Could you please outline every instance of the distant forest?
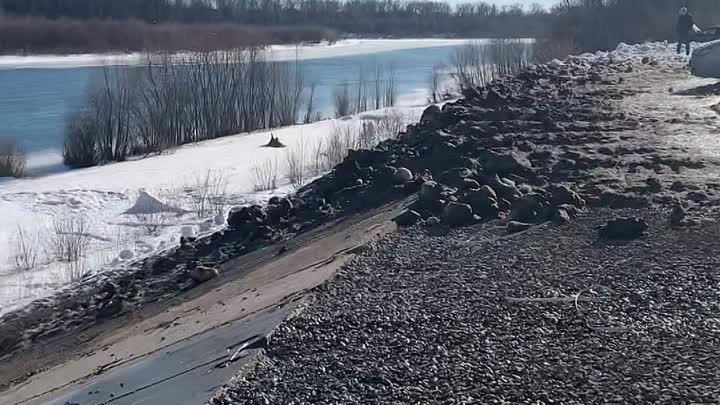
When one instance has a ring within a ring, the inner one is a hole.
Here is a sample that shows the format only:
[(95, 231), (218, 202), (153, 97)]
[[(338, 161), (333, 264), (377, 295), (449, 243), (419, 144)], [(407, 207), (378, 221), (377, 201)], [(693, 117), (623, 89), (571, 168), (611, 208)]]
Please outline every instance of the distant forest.
[(280, 43), (331, 41), (348, 34), (367, 36), (410, 37), (444, 36), (500, 38), (534, 37), (549, 40), (551, 49), (585, 51), (614, 48), (620, 42), (636, 43), (648, 40), (674, 40), (678, 7), (688, 6), (702, 28), (720, 24), (720, 0), (558, 0), (556, 6), (548, 10), (527, 1), (517, 1), (521, 6), (498, 7), (482, 1), (462, 3), (452, 6), (442, 1), (365, 0), (18, 0), (0, 0), (0, 53), (14, 53), (136, 51), (158, 49), (170, 51), (185, 50), (226, 49)]
[(40, 17), (49, 19), (116, 20), (138, 20), (148, 23), (232, 23), (250, 26), (262, 26), (265, 30), (275, 27), (305, 27), (329, 29), (342, 33), (408, 36), (447, 35), (494, 37), (524, 37), (537, 36), (546, 24), (548, 15), (540, 6), (522, 8), (518, 6), (500, 8), (483, 2), (474, 2), (451, 7), (448, 3), (440, 1), (354, 0), (345, 1), (334, 0), (0, 0), (2, 12), (7, 16)]

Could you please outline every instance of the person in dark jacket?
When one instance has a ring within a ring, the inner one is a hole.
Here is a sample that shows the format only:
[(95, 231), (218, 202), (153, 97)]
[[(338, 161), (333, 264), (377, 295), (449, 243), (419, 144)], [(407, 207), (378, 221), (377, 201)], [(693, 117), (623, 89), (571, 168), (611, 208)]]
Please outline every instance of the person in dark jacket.
[(686, 55), (690, 55), (690, 46), (691, 36), (693, 31), (694, 21), (692, 16), (684, 6), (679, 11), (679, 15), (676, 28), (678, 37), (677, 53), (680, 54), (682, 49), (682, 45), (684, 44), (686, 48)]

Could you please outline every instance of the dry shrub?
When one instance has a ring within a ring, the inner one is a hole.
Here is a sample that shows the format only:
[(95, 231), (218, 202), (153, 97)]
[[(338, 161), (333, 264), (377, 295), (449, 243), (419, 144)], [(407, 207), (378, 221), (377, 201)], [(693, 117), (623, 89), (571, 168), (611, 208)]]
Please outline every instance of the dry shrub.
[(12, 138), (2, 138), (0, 141), (0, 177), (13, 177), (18, 178), (23, 176), (27, 162), (25, 152), (16, 140)]
[(63, 160), (64, 164), (73, 169), (91, 167), (99, 164), (99, 159), (96, 144), (96, 123), (91, 116), (84, 112), (80, 112), (69, 115), (66, 121), (64, 142), (63, 147)]
[(286, 166), (287, 171), (286, 176), (290, 183), (292, 185), (296, 188), (300, 188), (305, 183), (306, 179), (307, 157), (305, 143), (301, 141), (299, 145), (286, 151)]
[(533, 44), (527, 41), (510, 39), (495, 39), (488, 43), (478, 42), (472, 42), (456, 49), (452, 57), (452, 64), (454, 69), (453, 78), (459, 90), (482, 87), (500, 76), (516, 74), (533, 62), (532, 56)]
[(354, 149), (358, 143), (357, 139), (359, 130), (355, 127), (347, 126), (340, 126), (334, 128), (331, 134), (324, 144), (324, 151), (322, 155), (325, 167), (331, 168), (342, 162), (347, 154), (349, 149)]
[(18, 225), (15, 240), (16, 244), (15, 255), (15, 261), (17, 269), (21, 271), (26, 271), (35, 268), (37, 264), (40, 251), (40, 233), (31, 234), (30, 232)]
[(67, 263), (79, 262), (85, 255), (90, 241), (89, 230), (89, 225), (83, 216), (65, 216), (61, 215), (54, 218), (53, 225), (53, 231), (51, 245), (57, 260)]
[(200, 175), (196, 174), (193, 179), (193, 183), (188, 186), (187, 190), (190, 196), (193, 209), (197, 216), (201, 218), (211, 215), (224, 215), (226, 209), (228, 204), (227, 197), (227, 191), (228, 181), (223, 171), (219, 170), (208, 169), (204, 174)]
[(253, 190), (257, 192), (275, 190), (277, 187), (277, 174), (278, 170), (277, 165), (277, 160), (270, 159), (254, 164), (251, 169), (251, 174), (253, 181)]

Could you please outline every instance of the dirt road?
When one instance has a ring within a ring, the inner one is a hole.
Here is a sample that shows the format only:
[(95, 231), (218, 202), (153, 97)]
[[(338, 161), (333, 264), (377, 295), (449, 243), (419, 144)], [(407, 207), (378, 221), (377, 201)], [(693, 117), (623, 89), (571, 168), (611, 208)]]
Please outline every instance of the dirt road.
[(30, 372), (34, 375), (0, 393), (0, 403), (5, 404), (160, 404), (174, 405), (203, 403), (220, 386), (227, 382), (263, 343), (264, 336), (301, 305), (304, 292), (328, 280), (343, 263), (370, 240), (393, 229), (394, 224), (388, 221), (398, 213), (404, 203), (396, 203), (361, 215), (353, 216), (298, 238), (285, 245), (288, 251), (279, 256), (277, 246), (234, 259), (223, 266), (220, 273), (232, 275), (214, 280), (173, 300), (86, 330), (78, 336), (57, 341), (15, 357), (0, 366), (0, 375), (9, 379), (18, 379)]

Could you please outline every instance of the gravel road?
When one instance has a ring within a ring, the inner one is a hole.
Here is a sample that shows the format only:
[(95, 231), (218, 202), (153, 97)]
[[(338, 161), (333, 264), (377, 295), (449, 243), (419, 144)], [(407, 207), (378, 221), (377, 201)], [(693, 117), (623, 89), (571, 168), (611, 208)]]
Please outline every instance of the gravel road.
[[(445, 237), (431, 237), (419, 226), (388, 237), (345, 268), (333, 284), (318, 292), (315, 301), (301, 316), (283, 325), (274, 336), (269, 350), (257, 368), (219, 395), (216, 404), (389, 403), (716, 403), (720, 398), (720, 260), (716, 253), (720, 245), (720, 225), (708, 219), (693, 227), (670, 228), (666, 213), (653, 210), (598, 210), (590, 211), (568, 226), (542, 225), (508, 238), (491, 223), (456, 231)], [(635, 241), (609, 244), (598, 240), (596, 227), (623, 213), (645, 218), (650, 226), (645, 236)]]

